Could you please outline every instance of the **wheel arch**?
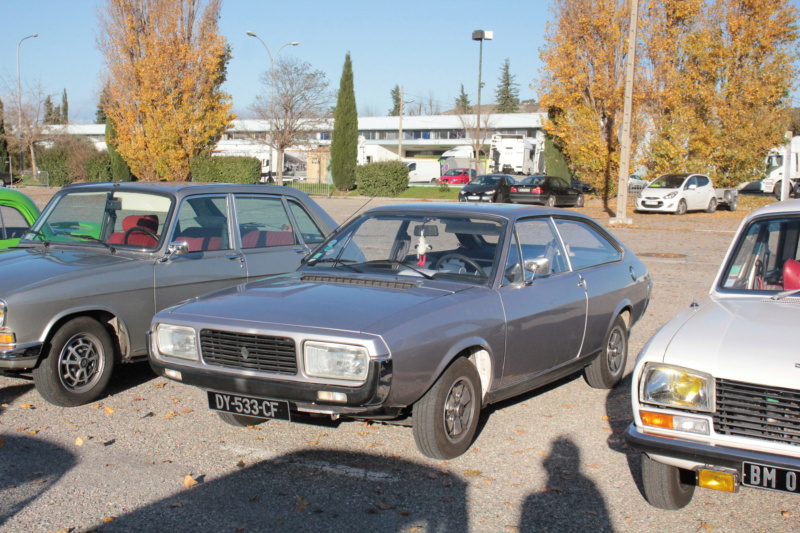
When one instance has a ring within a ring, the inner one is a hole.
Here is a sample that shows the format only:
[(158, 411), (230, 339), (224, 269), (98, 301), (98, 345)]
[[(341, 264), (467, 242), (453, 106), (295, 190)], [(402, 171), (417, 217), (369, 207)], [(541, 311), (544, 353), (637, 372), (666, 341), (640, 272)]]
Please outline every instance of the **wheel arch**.
[(474, 365), (480, 378), (481, 384), (481, 388), (482, 402), (485, 402), (495, 373), (492, 355), (488, 343), (475, 339), (470, 339), (453, 347), (442, 360), (441, 364), (437, 370), (436, 374), (420, 396), (424, 395), (436, 382), (439, 378), (457, 359), (462, 358), (466, 359)]
[(53, 337), (62, 326), (71, 320), (82, 317), (92, 318), (103, 326), (109, 334), (114, 345), (114, 354), (116, 362), (120, 362), (128, 357), (130, 353), (130, 347), (128, 329), (119, 317), (112, 312), (106, 309), (83, 309), (79, 310), (72, 310), (53, 318), (48, 325), (45, 331), (44, 341), (45, 345), (49, 345)]

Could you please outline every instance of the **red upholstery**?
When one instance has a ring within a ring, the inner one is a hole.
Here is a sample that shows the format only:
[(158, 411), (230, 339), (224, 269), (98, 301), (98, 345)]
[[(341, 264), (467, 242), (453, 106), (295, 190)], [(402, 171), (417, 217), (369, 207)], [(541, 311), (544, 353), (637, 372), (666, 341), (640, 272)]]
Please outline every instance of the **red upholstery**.
[(196, 227), (185, 229), (176, 240), (186, 242), (190, 252), (218, 250), (221, 249), (221, 237), (218, 235), (212, 235), (208, 229)]
[[(116, 232), (109, 235), (108, 244), (127, 244), (135, 246), (149, 247), (153, 247), (157, 245), (157, 239), (154, 239), (152, 235), (144, 231), (133, 229), (134, 228), (142, 228), (151, 232), (157, 236), (159, 223), (158, 216), (154, 215), (130, 215), (124, 218), (122, 222), (122, 232)], [(132, 229), (128, 235), (126, 243), (125, 234)]]
[(796, 290), (800, 289), (800, 262), (791, 259), (787, 259), (784, 264), (783, 269), (783, 290)]
[(255, 248), (288, 245), (295, 244), (293, 231), (263, 231), (253, 230), (242, 236), (242, 248)]

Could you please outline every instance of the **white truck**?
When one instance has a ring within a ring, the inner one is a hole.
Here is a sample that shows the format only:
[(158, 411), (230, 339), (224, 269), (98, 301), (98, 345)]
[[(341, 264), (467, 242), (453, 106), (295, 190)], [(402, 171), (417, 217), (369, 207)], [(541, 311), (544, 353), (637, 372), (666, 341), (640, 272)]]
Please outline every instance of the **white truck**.
[(531, 175), (536, 173), (540, 152), (530, 139), (521, 134), (494, 134), (491, 139), (490, 151), (491, 171), (497, 173), (524, 175)]
[(800, 177), (800, 136), (794, 136), (784, 146), (770, 150), (766, 158), (767, 175), (761, 182), (761, 191), (764, 193), (773, 194), (777, 197), (780, 197), (783, 177), (786, 170), (786, 157), (789, 157), (789, 173), (788, 177), (790, 181), (789, 192), (791, 193)]

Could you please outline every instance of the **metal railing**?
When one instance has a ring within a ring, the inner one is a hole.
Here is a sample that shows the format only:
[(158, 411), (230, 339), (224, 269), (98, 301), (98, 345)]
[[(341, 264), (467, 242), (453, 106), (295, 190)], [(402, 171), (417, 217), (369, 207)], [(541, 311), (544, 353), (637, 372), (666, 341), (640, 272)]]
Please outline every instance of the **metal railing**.
[(22, 186), (43, 186), (50, 187), (49, 172), (45, 171), (37, 171), (36, 176), (31, 171), (23, 171), (21, 179), (19, 182), (15, 181), (15, 185)]

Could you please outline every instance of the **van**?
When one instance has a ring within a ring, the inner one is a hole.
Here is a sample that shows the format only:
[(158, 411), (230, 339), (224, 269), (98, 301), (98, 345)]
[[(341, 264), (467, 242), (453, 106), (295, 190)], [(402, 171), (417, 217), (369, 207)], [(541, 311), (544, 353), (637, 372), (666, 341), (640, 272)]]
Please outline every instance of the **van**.
[(409, 167), (409, 183), (429, 183), (436, 184), (441, 174), (441, 168), (439, 162), (435, 160), (425, 159), (407, 160), (402, 161)]

